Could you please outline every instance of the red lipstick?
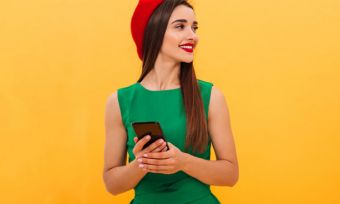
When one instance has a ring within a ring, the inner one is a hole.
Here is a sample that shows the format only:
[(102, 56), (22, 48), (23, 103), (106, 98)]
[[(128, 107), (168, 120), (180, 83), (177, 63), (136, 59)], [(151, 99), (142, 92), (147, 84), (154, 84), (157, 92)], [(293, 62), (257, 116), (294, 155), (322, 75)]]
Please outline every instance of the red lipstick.
[(191, 53), (193, 52), (194, 44), (190, 43), (186, 43), (186, 44), (179, 45), (179, 47), (183, 49), (185, 51)]

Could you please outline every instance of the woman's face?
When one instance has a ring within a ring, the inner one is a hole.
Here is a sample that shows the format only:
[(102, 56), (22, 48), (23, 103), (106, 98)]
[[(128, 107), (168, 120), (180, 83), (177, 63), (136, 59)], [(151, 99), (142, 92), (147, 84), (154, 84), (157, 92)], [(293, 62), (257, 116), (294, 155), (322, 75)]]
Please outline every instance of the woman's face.
[(175, 8), (169, 20), (160, 52), (163, 59), (168, 59), (173, 60), (177, 62), (184, 62), (189, 63), (193, 61), (194, 56), (193, 51), (197, 44), (199, 39), (197, 33), (196, 35), (197, 23), (194, 11), (190, 8), (184, 5), (180, 5)]

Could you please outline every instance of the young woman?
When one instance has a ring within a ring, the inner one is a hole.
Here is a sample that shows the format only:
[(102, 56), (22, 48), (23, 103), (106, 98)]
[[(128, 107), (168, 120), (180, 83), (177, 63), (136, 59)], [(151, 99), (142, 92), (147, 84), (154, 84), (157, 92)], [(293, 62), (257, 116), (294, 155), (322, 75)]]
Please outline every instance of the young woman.
[[(107, 99), (105, 118), (106, 137), (104, 167), (103, 177), (107, 191), (115, 195), (134, 189), (135, 193), (134, 199), (129, 202), (135, 204), (170, 203), (182, 204), (186, 203), (199, 204), (212, 204), (220, 202), (210, 190), (210, 185), (225, 186), (234, 186), (238, 180), (238, 165), (235, 147), (230, 125), (228, 108), (223, 93), (211, 83), (196, 78), (193, 63), (194, 56), (193, 52), (199, 40), (196, 31), (198, 25), (193, 8), (186, 0), (140, 0), (135, 10), (131, 23), (131, 32), (137, 47), (137, 53), (143, 63), (141, 76), (135, 84), (120, 88)], [(131, 123), (144, 121), (156, 121), (160, 123), (168, 145), (168, 150), (164, 141), (156, 141), (146, 148), (141, 149), (151, 138), (145, 137), (138, 141)], [(210, 150), (212, 142), (216, 155), (217, 161), (210, 160)], [(129, 163), (125, 164), (127, 152), (129, 156)]]

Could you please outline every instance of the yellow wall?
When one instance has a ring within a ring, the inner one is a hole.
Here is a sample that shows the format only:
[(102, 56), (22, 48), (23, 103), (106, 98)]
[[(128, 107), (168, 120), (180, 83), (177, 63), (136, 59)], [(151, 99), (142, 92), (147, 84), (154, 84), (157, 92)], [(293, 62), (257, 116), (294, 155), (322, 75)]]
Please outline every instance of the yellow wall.
[[(233, 188), (212, 186), (212, 190), (223, 203), (243, 204), (316, 203), (332, 204), (339, 203), (340, 169), (339, 161), (340, 133), (339, 127), (340, 103), (340, 0), (310, 1), (256, 1), (194, 0), (199, 26), (200, 42), (194, 59), (198, 78), (212, 82), (224, 92), (230, 109), (232, 127), (236, 143), (240, 169), (240, 180)], [(134, 83), (139, 75), (141, 64), (137, 56), (129, 29), (131, 14), (138, 1), (55, 1), (38, 0), (30, 1), (11, 0), (0, 2), (0, 137), (0, 204), (22, 203), (31, 204), (98, 203), (126, 203), (133, 198), (133, 190), (114, 197), (106, 192), (102, 179), (104, 136), (104, 109), (107, 96), (118, 88)]]

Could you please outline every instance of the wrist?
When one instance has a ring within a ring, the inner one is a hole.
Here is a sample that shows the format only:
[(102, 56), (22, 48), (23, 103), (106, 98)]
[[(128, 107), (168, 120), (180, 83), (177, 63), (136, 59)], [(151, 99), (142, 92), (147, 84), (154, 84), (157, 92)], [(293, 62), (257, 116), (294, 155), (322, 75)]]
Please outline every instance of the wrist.
[(144, 171), (143, 170), (140, 166), (139, 168), (139, 165), (140, 164), (137, 160), (137, 158), (131, 162), (131, 164), (133, 168), (134, 169), (139, 173), (143, 175), (144, 175), (148, 172)]
[(187, 153), (183, 152), (182, 158), (183, 158), (182, 168), (181, 170), (185, 172), (186, 172), (188, 168), (191, 155)]

